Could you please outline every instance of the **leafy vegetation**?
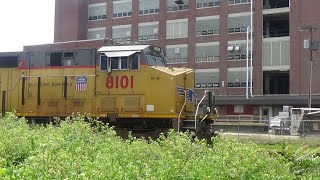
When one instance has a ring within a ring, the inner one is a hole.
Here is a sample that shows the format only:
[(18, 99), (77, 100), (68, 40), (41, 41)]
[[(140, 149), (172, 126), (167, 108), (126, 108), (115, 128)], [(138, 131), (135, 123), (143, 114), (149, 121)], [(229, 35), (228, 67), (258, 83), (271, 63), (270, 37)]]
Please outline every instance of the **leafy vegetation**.
[(7, 113), (5, 117), (0, 120), (0, 179), (296, 179), (315, 179), (319, 177), (319, 158), (315, 156), (315, 150), (311, 152), (304, 147), (297, 152), (285, 154), (271, 153), (251, 143), (240, 143), (230, 138), (218, 137), (213, 140), (213, 146), (208, 145), (205, 141), (193, 139), (191, 134), (170, 132), (167, 136), (162, 135), (156, 140), (137, 139), (131, 136), (125, 140), (118, 137), (113, 129), (100, 123), (92, 118), (85, 122), (83, 116), (76, 114), (61, 121), (57, 119), (59, 125), (34, 126), (27, 124), (24, 118), (18, 118), (12, 113)]

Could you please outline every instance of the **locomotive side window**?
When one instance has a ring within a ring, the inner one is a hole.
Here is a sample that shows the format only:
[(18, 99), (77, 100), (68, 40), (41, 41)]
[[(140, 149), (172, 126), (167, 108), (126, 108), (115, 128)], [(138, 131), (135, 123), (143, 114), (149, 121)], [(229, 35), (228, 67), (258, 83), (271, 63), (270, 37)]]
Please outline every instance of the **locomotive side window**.
[(13, 68), (18, 66), (18, 57), (16, 56), (3, 56), (5, 57), (0, 57), (0, 68)]
[(74, 52), (51, 52), (50, 55), (50, 66), (74, 66), (75, 64), (75, 59)]
[(111, 69), (114, 70), (128, 70), (128, 57), (112, 57), (111, 60)]
[(74, 54), (73, 52), (64, 52), (63, 55), (63, 65), (66, 66), (73, 66), (75, 65), (75, 61)]
[(136, 54), (129, 56), (113, 57), (109, 57), (105, 55), (101, 55), (100, 58), (100, 70), (106, 71), (106, 69), (107, 71), (109, 66), (110, 70), (129, 70), (129, 69), (133, 70), (137, 70), (139, 69), (140, 59), (140, 55), (136, 53)]
[(111, 60), (111, 69), (114, 70), (118, 70), (119, 68), (119, 57), (112, 57)]
[(120, 69), (129, 69), (128, 66), (128, 57), (121, 57), (120, 62)]
[(51, 52), (50, 55), (50, 66), (62, 66), (62, 52)]
[(138, 54), (134, 54), (131, 58), (131, 69), (134, 70), (138, 70), (139, 69), (140, 59), (140, 55)]
[(148, 65), (153, 66), (163, 66), (165, 65), (165, 61), (163, 57), (153, 54), (148, 54), (147, 52), (146, 56), (146, 60), (147, 58)]
[(108, 70), (108, 57), (104, 55), (101, 55), (100, 58), (100, 69), (103, 70)]

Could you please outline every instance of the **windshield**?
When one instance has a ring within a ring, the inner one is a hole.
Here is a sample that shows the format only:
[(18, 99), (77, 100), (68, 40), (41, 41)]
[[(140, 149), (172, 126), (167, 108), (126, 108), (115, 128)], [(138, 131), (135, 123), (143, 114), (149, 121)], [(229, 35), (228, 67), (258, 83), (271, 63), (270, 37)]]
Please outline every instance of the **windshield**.
[(165, 66), (165, 61), (163, 57), (150, 54), (146, 54), (146, 58), (148, 63), (148, 65), (153, 66)]

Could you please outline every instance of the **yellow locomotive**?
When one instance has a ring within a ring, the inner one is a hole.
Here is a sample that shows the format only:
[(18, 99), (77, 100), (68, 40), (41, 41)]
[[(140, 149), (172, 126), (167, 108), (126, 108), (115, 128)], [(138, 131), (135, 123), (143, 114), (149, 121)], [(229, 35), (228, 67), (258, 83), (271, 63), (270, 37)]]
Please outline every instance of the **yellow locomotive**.
[(159, 47), (148, 45), (107, 45), (97, 49), (80, 49), (53, 51), (30, 51), (15, 53), (0, 53), (0, 88), (2, 93), (0, 99), (2, 112), (16, 110), (17, 115), (33, 119), (41, 119), (68, 116), (74, 112), (88, 113), (121, 128), (130, 129), (164, 129), (173, 128), (177, 130), (188, 129), (201, 131), (201, 127), (207, 132), (214, 117), (213, 104), (213, 94), (209, 92), (197, 99), (202, 100), (209, 98), (208, 103), (200, 106), (201, 102), (195, 104), (195, 97), (193, 92), (195, 75), (193, 69), (165, 67), (165, 60)]

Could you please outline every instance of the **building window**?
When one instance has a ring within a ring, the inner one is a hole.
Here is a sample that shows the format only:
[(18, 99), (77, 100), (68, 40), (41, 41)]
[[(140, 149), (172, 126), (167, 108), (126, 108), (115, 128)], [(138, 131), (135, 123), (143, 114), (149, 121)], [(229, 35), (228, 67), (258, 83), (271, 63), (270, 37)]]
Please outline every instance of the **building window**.
[[(247, 75), (246, 69), (245, 67), (241, 67), (239, 68), (228, 68), (228, 87), (242, 88), (246, 87), (246, 73)], [(250, 87), (250, 83), (251, 81), (250, 76), (251, 72), (249, 67), (249, 75), (248, 73), (249, 80), (248, 84)]]
[(219, 80), (219, 69), (197, 69), (195, 72), (195, 79), (196, 83), (195, 84), (195, 88), (219, 88), (220, 85)]
[(113, 18), (128, 17), (132, 16), (132, 0), (114, 0), (113, 3)]
[(88, 7), (88, 20), (90, 21), (97, 20), (101, 20), (106, 19), (106, 3), (99, 3), (97, 4), (90, 4)]
[(196, 36), (208, 36), (218, 34), (220, 33), (220, 23), (219, 16), (208, 16), (206, 17), (200, 17), (196, 18)]
[(158, 30), (159, 26), (159, 23), (157, 22), (153, 22), (151, 23), (140, 23), (139, 26), (139, 38), (138, 36), (139, 41), (154, 40), (160, 39), (159, 38)]
[(206, 8), (215, 7), (220, 6), (220, 0), (197, 0), (197, 9)]
[(139, 0), (139, 15), (155, 14), (159, 13), (159, 0)]
[(244, 113), (244, 105), (234, 105), (234, 113)]
[(252, 1), (250, 0), (229, 0), (229, 5), (240, 4), (250, 3)]
[(88, 39), (96, 39), (105, 38), (106, 34), (106, 28), (104, 27), (100, 28), (94, 28), (88, 29), (87, 38)]
[(238, 13), (236, 14), (230, 14), (228, 18), (228, 32), (231, 33), (238, 33), (245, 32), (247, 31), (247, 27), (250, 26), (250, 13)]
[[(247, 58), (247, 44), (245, 40), (240, 40), (242, 41), (232, 41), (228, 42), (228, 49), (227, 47), (228, 53), (228, 60), (246, 60)], [(250, 43), (249, 46), (249, 54), (248, 58), (250, 59), (251, 58), (251, 54)]]
[(171, 20), (167, 21), (166, 26), (166, 35), (167, 39), (178, 38), (184, 38), (188, 37), (188, 20), (186, 19), (180, 19), (178, 20)]
[(122, 25), (118, 26), (113, 26), (112, 29), (112, 39), (117, 42), (124, 42), (131, 41), (131, 25)]
[(189, 5), (188, 4), (189, 0), (167, 0), (167, 11), (178, 11), (185, 10), (189, 9)]
[(172, 64), (187, 63), (188, 51), (188, 45), (186, 44), (182, 45), (171, 45), (166, 47), (166, 54), (167, 62), (168, 64)]
[(214, 42), (210, 43), (200, 43), (196, 44), (196, 55), (195, 60), (197, 63), (202, 62), (208, 62), (219, 61), (219, 42)]
[(263, 53), (262, 51), (263, 57), (263, 66), (266, 67), (275, 67), (279, 68), (284, 66), (290, 66), (290, 38), (288, 37), (285, 37), (281, 38), (268, 38), (263, 40)]

